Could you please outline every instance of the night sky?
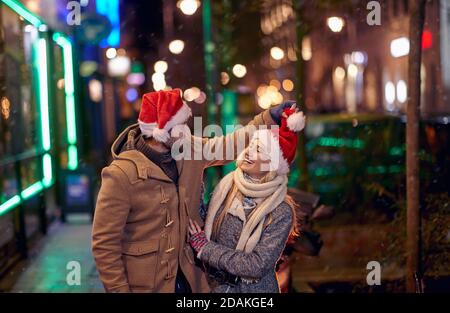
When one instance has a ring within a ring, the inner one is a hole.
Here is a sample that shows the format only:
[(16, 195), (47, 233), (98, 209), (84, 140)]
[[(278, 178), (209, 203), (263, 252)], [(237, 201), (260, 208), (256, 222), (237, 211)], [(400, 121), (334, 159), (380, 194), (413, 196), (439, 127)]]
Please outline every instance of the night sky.
[(133, 47), (143, 51), (156, 51), (158, 41), (162, 36), (163, 27), (162, 12), (162, 2), (159, 0), (121, 0), (121, 24), (122, 32), (125, 37), (125, 45), (129, 47)]

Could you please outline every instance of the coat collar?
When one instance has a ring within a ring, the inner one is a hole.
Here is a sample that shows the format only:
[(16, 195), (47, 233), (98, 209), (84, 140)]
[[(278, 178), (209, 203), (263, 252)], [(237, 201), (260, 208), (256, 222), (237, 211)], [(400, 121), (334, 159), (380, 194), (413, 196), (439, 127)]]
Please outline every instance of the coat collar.
[[(122, 160), (126, 160), (131, 162), (135, 165), (138, 175), (139, 179), (144, 179), (151, 178), (172, 183), (173, 181), (165, 174), (161, 168), (146, 157), (140, 152), (136, 150), (128, 150), (130, 151), (125, 151), (119, 154), (115, 159)], [(183, 159), (176, 162), (179, 177), (181, 175), (184, 163)]]
[[(136, 150), (129, 150), (119, 153), (117, 152), (123, 144), (123, 142), (127, 140), (128, 133), (139, 126), (138, 124), (134, 124), (125, 129), (117, 138), (113, 144), (111, 148), (111, 152), (114, 159), (121, 160), (127, 160), (131, 162), (135, 165), (138, 176), (141, 179), (153, 178), (159, 180), (169, 182), (173, 181), (163, 172), (161, 168), (150, 160), (143, 154)], [(183, 159), (176, 161), (177, 169), (180, 177), (182, 172), (184, 161)]]

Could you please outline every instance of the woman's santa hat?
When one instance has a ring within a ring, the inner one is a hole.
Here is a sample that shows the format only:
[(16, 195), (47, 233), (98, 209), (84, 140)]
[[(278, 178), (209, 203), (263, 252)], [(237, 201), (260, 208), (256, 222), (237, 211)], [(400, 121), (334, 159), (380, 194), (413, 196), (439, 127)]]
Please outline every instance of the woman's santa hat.
[(284, 175), (290, 172), (290, 165), (294, 159), (297, 147), (298, 139), (297, 132), (301, 131), (305, 126), (305, 118), (303, 112), (296, 112), (295, 106), (285, 109), (281, 122), (281, 126), (276, 129), (264, 129), (256, 131), (253, 135), (251, 141), (258, 140), (263, 149), (263, 152), (270, 161), (268, 171), (276, 171), (280, 175)]
[(138, 121), (141, 131), (144, 136), (156, 138), (155, 139), (160, 142), (165, 142), (171, 137), (169, 132), (174, 126), (184, 124), (192, 114), (192, 112), (188, 105), (182, 100), (180, 88), (168, 91), (160, 91), (144, 94), (142, 101), (141, 108)]

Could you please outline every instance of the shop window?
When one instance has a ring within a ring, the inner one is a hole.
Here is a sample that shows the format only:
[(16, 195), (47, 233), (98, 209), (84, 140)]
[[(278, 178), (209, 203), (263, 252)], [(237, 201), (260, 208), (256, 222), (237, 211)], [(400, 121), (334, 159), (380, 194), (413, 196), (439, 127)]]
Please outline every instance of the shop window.
[(0, 72), (3, 73), (0, 81), (1, 87), (4, 91), (1, 95), (0, 136), (0, 152), (1, 158), (22, 153), (37, 147), (39, 143), (38, 136), (38, 122), (36, 104), (36, 98), (33, 92), (32, 79), (31, 56), (32, 52), (31, 37), (37, 35), (25, 22), (21, 21), (18, 15), (13, 12), (6, 6), (1, 6), (3, 37), (4, 43), (3, 42), (4, 49), (0, 51), (2, 62), (0, 62)]
[(1, 189), (0, 198), (0, 204), (5, 202), (14, 196), (19, 192), (18, 184), (15, 173), (14, 164), (9, 163), (2, 166), (0, 166), (0, 191)]

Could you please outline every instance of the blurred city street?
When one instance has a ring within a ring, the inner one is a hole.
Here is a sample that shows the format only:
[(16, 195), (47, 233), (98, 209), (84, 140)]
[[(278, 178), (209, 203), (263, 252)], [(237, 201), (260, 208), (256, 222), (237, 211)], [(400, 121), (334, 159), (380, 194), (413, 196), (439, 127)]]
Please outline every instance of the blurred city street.
[[(0, 292), (27, 293), (102, 293), (106, 291), (131, 291), (127, 278), (135, 278), (137, 291), (187, 291), (190, 287), (180, 273), (189, 272), (191, 281), (203, 264), (194, 258), (200, 248), (191, 242), (187, 223), (192, 218), (204, 223), (213, 191), (228, 173), (241, 170), (235, 159), (240, 154), (232, 133), (244, 134), (248, 143), (255, 133), (239, 129), (252, 121), (262, 127), (275, 126), (275, 141), (283, 167), (244, 173), (242, 178), (256, 184), (283, 180), (282, 197), (265, 212), (269, 216), (284, 202), (289, 203), (293, 213), (291, 232), (274, 266), (281, 293), (359, 293), (450, 292), (450, 0), (150, 0), (0, 0)], [(188, 134), (187, 129), (209, 148), (184, 168), (175, 151), (176, 140)], [(260, 208), (260, 194), (245, 195), (234, 180), (224, 203), (215, 208), (232, 207), (234, 195), (245, 208)], [(218, 278), (243, 279), (220, 268)], [(244, 213), (235, 208), (229, 215), (235, 214), (246, 224)], [(276, 159), (270, 151), (264, 154), (269, 164)], [(224, 160), (220, 148), (226, 149), (228, 160)], [(93, 215), (101, 215), (95, 228)], [(142, 275), (133, 274), (133, 268), (140, 268)], [(174, 134), (180, 125), (181, 137)], [(279, 139), (284, 132), (289, 140)], [(101, 281), (111, 283), (109, 290)]]
[[(11, 270), (0, 284), (0, 290), (10, 292), (41, 293), (52, 292), (59, 293), (84, 292), (104, 292), (103, 287), (98, 276), (90, 247), (91, 235), (91, 229), (90, 216), (86, 215), (77, 215), (71, 217), (67, 224), (63, 224), (58, 222), (51, 226), (46, 237), (41, 240), (30, 252), (29, 258), (25, 261), (20, 263)], [(81, 271), (80, 284), (69, 285), (67, 281), (67, 277), (70, 271), (67, 268), (67, 264), (72, 261), (79, 262)]]

